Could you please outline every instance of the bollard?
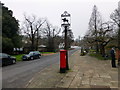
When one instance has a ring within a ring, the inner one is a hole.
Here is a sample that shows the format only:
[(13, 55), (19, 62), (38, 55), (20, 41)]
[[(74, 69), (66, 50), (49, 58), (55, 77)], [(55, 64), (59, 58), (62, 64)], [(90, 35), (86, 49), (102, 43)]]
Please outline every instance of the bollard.
[(60, 73), (65, 73), (66, 71), (66, 50), (60, 50)]

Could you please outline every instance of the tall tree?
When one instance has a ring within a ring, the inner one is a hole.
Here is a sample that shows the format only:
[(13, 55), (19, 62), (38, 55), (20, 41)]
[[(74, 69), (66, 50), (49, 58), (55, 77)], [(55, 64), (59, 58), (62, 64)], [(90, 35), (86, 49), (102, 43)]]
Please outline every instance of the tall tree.
[[(114, 23), (109, 21), (108, 22), (102, 23), (100, 28), (97, 32), (97, 40), (99, 47), (100, 53), (103, 57), (105, 54), (105, 46), (107, 46), (110, 41), (113, 40), (114, 35), (115, 37), (114, 32)], [(83, 45), (88, 47), (89, 45), (90, 47), (96, 44), (96, 37), (95, 39), (93, 35), (92, 37), (93, 33), (94, 32), (90, 33), (92, 32), (88, 32), (85, 36), (84, 39), (85, 43), (83, 43), (87, 45)]]
[[(118, 36), (118, 48), (120, 52), (120, 1), (118, 2), (118, 8), (117, 9), (115, 9), (115, 11), (110, 15), (110, 17), (116, 24), (118, 26), (118, 35), (117, 36)], [(120, 63), (120, 58), (119, 58), (119, 63)], [(120, 56), (119, 57), (120, 57)]]
[(14, 47), (18, 47), (17, 48), (21, 47), (21, 38), (19, 34), (19, 25), (18, 21), (14, 16), (13, 18), (13, 14), (12, 10), (9, 10), (8, 7), (5, 7), (4, 4), (1, 3), (0, 4), (2, 4), (2, 52), (11, 53), (12, 52)]
[(36, 47), (35, 42), (36, 41), (38, 42), (36, 42), (38, 45), (39, 33), (40, 29), (41, 31), (41, 26), (44, 24), (45, 20), (35, 18), (37, 17), (35, 16), (28, 16), (24, 15), (24, 20), (25, 18), (22, 29), (23, 30), (25, 34), (27, 34), (30, 39), (31, 43), (31, 50), (35, 50), (35, 45)]
[(95, 38), (96, 42), (96, 52), (99, 52), (99, 48), (97, 39), (98, 37), (98, 31), (100, 28), (102, 21), (100, 13), (99, 13), (96, 5), (94, 5), (93, 9), (89, 23), (89, 31), (91, 32), (91, 36), (92, 36)]
[(114, 33), (113, 35), (114, 23), (109, 21), (108, 22), (102, 23), (101, 28), (98, 32), (99, 36), (98, 35), (98, 40), (100, 47), (100, 52), (102, 55), (103, 57), (105, 54), (105, 46), (113, 39)]
[(43, 32), (43, 33), (46, 37), (48, 41), (47, 46), (48, 51), (55, 51), (55, 46), (56, 48), (55, 44), (56, 46), (56, 41), (55, 43), (56, 38), (59, 34), (61, 30), (60, 28), (53, 26), (46, 20), (46, 24), (42, 32)]

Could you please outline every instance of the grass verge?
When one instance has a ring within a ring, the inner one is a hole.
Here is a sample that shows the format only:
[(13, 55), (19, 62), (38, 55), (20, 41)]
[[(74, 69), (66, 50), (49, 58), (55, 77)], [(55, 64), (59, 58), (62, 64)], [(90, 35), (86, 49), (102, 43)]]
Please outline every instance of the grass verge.
[(99, 60), (105, 60), (104, 56), (103, 58), (101, 54), (93, 53), (91, 53), (88, 55), (96, 58)]
[(11, 55), (15, 57), (16, 57), (16, 61), (22, 61), (22, 56), (25, 54), (21, 54), (17, 55)]
[[(16, 57), (16, 61), (22, 61), (22, 56), (25, 54), (21, 54), (17, 55), (11, 55), (15, 57)], [(51, 54), (55, 52), (53, 52), (39, 52), (42, 54)]]

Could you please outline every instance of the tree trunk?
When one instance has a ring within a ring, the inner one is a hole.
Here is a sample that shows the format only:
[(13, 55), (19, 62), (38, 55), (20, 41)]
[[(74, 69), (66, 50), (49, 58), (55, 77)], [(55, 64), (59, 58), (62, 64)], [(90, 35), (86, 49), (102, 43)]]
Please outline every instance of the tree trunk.
[(99, 53), (98, 41), (97, 43), (96, 41), (96, 52)]
[(54, 33), (55, 29), (53, 29), (53, 35), (52, 39), (53, 47), (53, 51), (56, 52), (55, 49), (56, 51), (55, 44), (55, 40), (54, 42), (55, 38), (55, 34)]
[(36, 46), (36, 52), (38, 49), (38, 45), (39, 35), (39, 31), (37, 31), (37, 35)]
[(51, 50), (51, 46), (50, 48), (51, 44), (51, 38), (52, 37), (48, 36), (48, 42), (47, 51), (50, 52)]
[(54, 36), (52, 39), (53, 49), (53, 51), (56, 52), (55, 50), (56, 48), (55, 47)]
[(31, 45), (32, 48), (30, 49), (34, 51), (34, 35), (32, 33), (32, 47)]
[(105, 54), (105, 46), (101, 44), (100, 51), (100, 53), (104, 58)]
[(103, 51), (102, 50), (102, 44), (100, 44), (100, 52), (101, 56)]
[(36, 52), (38, 49), (38, 40), (37, 38), (36, 45)]

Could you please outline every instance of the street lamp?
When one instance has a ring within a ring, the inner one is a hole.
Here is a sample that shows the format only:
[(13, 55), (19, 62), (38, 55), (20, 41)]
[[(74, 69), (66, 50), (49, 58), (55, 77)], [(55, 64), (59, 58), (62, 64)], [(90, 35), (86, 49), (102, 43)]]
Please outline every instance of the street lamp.
[(65, 45), (64, 48), (67, 52), (66, 53), (66, 70), (69, 70), (68, 59), (68, 53), (67, 49), (68, 51), (67, 38), (67, 33), (69, 29), (71, 24), (70, 25), (71, 21), (71, 15), (66, 11), (62, 14), (61, 15), (61, 27), (65, 28), (64, 29), (65, 34), (64, 38), (65, 42), (64, 40)]

